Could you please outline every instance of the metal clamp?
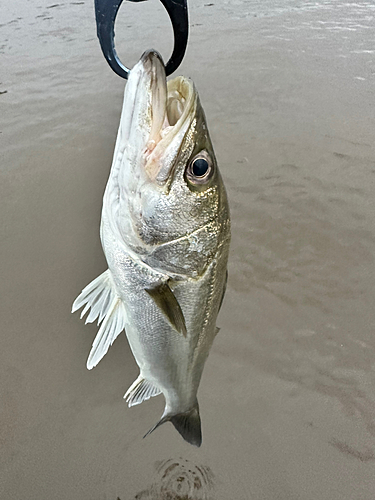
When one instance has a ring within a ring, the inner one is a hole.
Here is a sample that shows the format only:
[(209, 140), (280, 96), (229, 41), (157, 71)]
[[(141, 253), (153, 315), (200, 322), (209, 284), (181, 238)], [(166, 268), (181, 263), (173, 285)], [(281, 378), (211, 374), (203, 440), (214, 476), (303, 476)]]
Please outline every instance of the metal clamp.
[[(117, 13), (123, 0), (95, 0), (95, 8), (97, 29), (97, 33), (103, 53), (108, 63), (116, 74), (123, 78), (127, 79), (130, 71), (127, 67), (122, 64), (116, 52), (114, 44), (114, 26)], [(172, 55), (166, 65), (166, 72), (167, 76), (173, 73), (180, 65), (186, 50), (188, 38), (188, 23), (187, 0), (160, 0), (166, 9), (171, 20), (174, 34), (174, 47)], [(145, 0), (127, 0), (134, 2), (139, 2)]]

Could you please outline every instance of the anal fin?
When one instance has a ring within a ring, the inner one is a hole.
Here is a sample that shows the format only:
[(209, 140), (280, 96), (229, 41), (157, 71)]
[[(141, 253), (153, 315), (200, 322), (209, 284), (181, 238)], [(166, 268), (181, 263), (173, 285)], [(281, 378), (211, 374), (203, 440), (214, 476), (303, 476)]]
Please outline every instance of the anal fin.
[(124, 396), (127, 402), (129, 407), (137, 405), (142, 403), (142, 402), (160, 394), (161, 390), (149, 381), (145, 379), (140, 375), (139, 376), (128, 389)]

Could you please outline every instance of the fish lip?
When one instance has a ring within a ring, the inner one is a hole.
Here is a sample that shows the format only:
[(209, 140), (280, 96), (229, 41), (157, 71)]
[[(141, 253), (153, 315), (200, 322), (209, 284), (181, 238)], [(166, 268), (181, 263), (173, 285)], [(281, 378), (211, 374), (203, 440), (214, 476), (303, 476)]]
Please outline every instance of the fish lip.
[(166, 80), (165, 67), (163, 59), (161, 55), (154, 49), (150, 49), (143, 53), (138, 64), (142, 65), (142, 71), (151, 78), (150, 85), (151, 92), (155, 92), (155, 87), (162, 85), (166, 88), (167, 83)]
[(140, 61), (143, 65), (146, 70), (147, 70), (148, 65), (151, 71), (154, 66), (155, 68), (155, 61), (159, 61), (160, 64), (164, 67), (165, 67), (162, 56), (154, 49), (149, 49), (143, 53), (140, 59)]
[(141, 65), (143, 76), (145, 83), (145, 89), (149, 94), (149, 99), (144, 99), (145, 110), (149, 117), (151, 128), (146, 149), (153, 148), (156, 143), (159, 142), (167, 110), (167, 83), (164, 63), (161, 55), (156, 50), (152, 49), (144, 52), (139, 63)]

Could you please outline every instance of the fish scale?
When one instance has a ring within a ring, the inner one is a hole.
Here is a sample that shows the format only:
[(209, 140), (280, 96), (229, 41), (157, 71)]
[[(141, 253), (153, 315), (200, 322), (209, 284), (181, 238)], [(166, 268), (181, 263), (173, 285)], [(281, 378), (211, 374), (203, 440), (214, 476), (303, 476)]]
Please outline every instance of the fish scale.
[[(186, 441), (197, 446), (201, 445), (201, 426), (197, 394), (204, 365), (217, 332), (216, 319), (225, 293), (230, 235), (230, 220), (226, 191), (218, 169), (203, 110), (193, 83), (182, 76), (166, 83), (164, 64), (156, 51), (146, 52), (130, 73), (124, 97), (124, 102), (111, 170), (103, 200), (101, 239), (109, 269), (86, 287), (73, 304), (73, 311), (85, 306), (84, 312), (91, 310), (86, 321), (93, 322), (98, 316), (100, 326), (86, 365), (90, 370), (100, 361), (119, 334), (125, 330), (131, 350), (141, 372), (124, 396), (130, 407), (161, 393), (165, 396), (165, 410), (160, 420), (147, 434), (169, 420)], [(194, 170), (193, 165), (198, 159), (200, 167)]]

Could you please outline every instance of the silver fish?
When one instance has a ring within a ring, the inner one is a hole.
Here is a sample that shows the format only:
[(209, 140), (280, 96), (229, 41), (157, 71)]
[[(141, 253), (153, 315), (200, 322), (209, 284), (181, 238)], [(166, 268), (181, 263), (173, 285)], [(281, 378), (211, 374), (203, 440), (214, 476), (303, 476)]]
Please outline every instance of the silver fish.
[(119, 334), (125, 330), (133, 354), (140, 369), (140, 374), (124, 396), (131, 407), (163, 392), (166, 403), (162, 418), (146, 435), (166, 421), (170, 421), (186, 441), (197, 446), (201, 444), (201, 426), (197, 397), (197, 392), (205, 362), (217, 331), (216, 320), (225, 293), (230, 232), (230, 220), (226, 191), (218, 169), (205, 118), (194, 84), (188, 78), (178, 77), (167, 83), (164, 64), (156, 51), (147, 51), (132, 70), (125, 90), (122, 113), (112, 165), (103, 200), (101, 227), (101, 241), (109, 268), (86, 287), (74, 302), (72, 312), (84, 306), (81, 317), (90, 310), (85, 323), (97, 320), (100, 327), (87, 360), (87, 368), (92, 369), (100, 361)]

